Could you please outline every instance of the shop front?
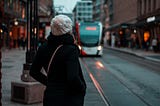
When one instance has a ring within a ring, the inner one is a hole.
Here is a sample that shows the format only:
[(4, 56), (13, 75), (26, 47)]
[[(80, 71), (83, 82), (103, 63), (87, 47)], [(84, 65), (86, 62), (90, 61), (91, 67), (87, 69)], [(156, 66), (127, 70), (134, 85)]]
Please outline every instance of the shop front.
[(137, 31), (141, 39), (141, 47), (147, 50), (150, 49), (152, 49), (152, 40), (155, 39), (156, 39), (158, 43), (157, 44), (159, 52), (160, 50), (159, 44), (160, 42), (160, 16), (151, 16), (142, 20), (139, 20), (136, 24)]
[[(115, 46), (120, 47), (131, 47), (131, 35), (134, 33), (136, 36), (136, 31), (137, 33), (135, 26), (134, 28), (134, 24), (124, 23), (119, 24), (113, 25), (106, 29), (106, 31), (109, 31), (110, 32), (110, 36), (116, 36), (115, 37)], [(109, 37), (111, 38), (113, 37)]]

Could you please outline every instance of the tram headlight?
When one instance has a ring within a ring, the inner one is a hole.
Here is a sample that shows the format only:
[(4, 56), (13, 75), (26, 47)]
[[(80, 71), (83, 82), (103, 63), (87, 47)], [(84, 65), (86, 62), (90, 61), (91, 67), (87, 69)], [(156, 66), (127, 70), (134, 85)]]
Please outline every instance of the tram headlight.
[(102, 48), (102, 46), (98, 46), (98, 48), (96, 49), (101, 50)]
[(82, 47), (79, 45), (78, 46), (78, 47), (81, 51)]

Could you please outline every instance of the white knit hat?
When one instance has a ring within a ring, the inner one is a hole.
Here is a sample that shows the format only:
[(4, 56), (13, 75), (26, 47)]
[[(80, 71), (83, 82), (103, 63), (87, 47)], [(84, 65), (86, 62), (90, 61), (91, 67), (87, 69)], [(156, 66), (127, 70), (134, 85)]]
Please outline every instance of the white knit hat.
[(54, 17), (51, 21), (51, 31), (53, 35), (62, 35), (72, 31), (72, 22), (70, 18), (68, 16), (64, 15), (58, 15)]

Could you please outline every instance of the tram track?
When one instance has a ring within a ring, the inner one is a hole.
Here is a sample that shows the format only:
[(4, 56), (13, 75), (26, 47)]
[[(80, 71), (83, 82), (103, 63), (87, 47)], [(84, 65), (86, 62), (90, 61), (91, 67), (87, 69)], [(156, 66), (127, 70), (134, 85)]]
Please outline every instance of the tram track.
[[(146, 106), (152, 106), (152, 105), (148, 103), (145, 99), (142, 98), (144, 97), (142, 97), (136, 93), (131, 89), (129, 88), (131, 87), (126, 86), (128, 85), (124, 83), (123, 80), (122, 80), (113, 73), (110, 71), (108, 72), (117, 80), (126, 88), (131, 92), (129, 93), (131, 93), (141, 100), (145, 105), (146, 103)], [(95, 58), (93, 59), (96, 61), (97, 61)], [(102, 61), (102, 60), (101, 59), (101, 61)], [(104, 62), (103, 61), (103, 63), (104, 63)], [(104, 64), (104, 66), (105, 66), (105, 65)], [(113, 67), (113, 66), (112, 65), (112, 67)]]
[[(107, 106), (111, 106), (110, 103), (109, 99), (107, 97), (104, 93), (104, 91), (102, 87), (98, 81), (91, 72), (92, 71), (88, 68), (87, 64), (86, 64), (84, 59), (81, 59), (83, 64), (85, 67), (90, 76), (90, 77), (92, 80), (99, 93), (101, 96), (101, 97), (105, 103), (106, 105)], [(147, 106), (153, 106), (149, 103), (142, 97), (136, 93), (124, 82), (122, 81), (124, 80), (122, 80), (111, 71), (109, 69), (108, 73), (109, 71), (110, 75), (112, 75), (115, 79), (116, 80), (121, 84), (127, 89), (128, 89), (129, 92), (136, 97), (141, 101)], [(107, 63), (106, 63), (102, 60), (104, 59), (94, 58), (90, 58), (90, 61), (95, 62), (98, 60), (99, 62), (100, 60), (102, 64), (109, 64)], [(106, 65), (104, 65), (105, 67), (104, 68), (106, 69)], [(104, 70), (106, 71), (108, 70)]]
[(105, 95), (103, 90), (98, 82), (94, 76), (91, 72), (87, 65), (83, 59), (81, 59), (81, 60), (89, 75), (93, 83), (101, 97), (106, 106), (111, 106), (109, 103), (109, 102), (106, 96)]

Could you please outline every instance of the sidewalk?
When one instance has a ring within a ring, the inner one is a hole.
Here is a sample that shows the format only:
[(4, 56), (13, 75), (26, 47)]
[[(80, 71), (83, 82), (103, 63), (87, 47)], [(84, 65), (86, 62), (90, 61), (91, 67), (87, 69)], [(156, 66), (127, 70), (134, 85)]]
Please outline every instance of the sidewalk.
[[(25, 64), (25, 57), (26, 51), (17, 49), (12, 49), (10, 50), (3, 50), (2, 53), (2, 72), (2, 81), (1, 79), (2, 85), (2, 106), (25, 106), (27, 105), (25, 104), (14, 102), (11, 101), (11, 83), (12, 81), (17, 82), (21, 81), (21, 79), (20, 77), (22, 73), (23, 67), (24, 62)], [(84, 106), (105, 106), (105, 105), (101, 97), (90, 78), (84, 66), (82, 66), (83, 71), (84, 75), (87, 85), (87, 89), (86, 93)], [(34, 104), (30, 104), (26, 106), (29, 106), (42, 106), (42, 103), (36, 103)]]
[[(23, 50), (16, 49), (13, 49), (9, 50), (2, 50), (2, 70), (1, 68), (2, 72), (2, 81), (1, 79), (2, 85), (2, 106), (24, 106), (24, 104), (22, 104), (14, 102), (11, 101), (11, 82), (13, 81), (17, 82), (21, 81), (21, 78), (20, 77), (22, 73), (23, 67), (24, 62), (25, 64), (25, 53), (27, 53)], [(40, 104), (33, 105), (35, 104), (29, 106), (43, 106)]]
[(115, 47), (104, 47), (106, 48), (118, 51), (131, 54), (132, 55), (134, 55), (142, 58), (152, 60), (150, 61), (160, 62), (160, 53), (156, 53), (152, 51), (147, 51), (140, 49), (134, 49), (119, 47), (121, 48)]

